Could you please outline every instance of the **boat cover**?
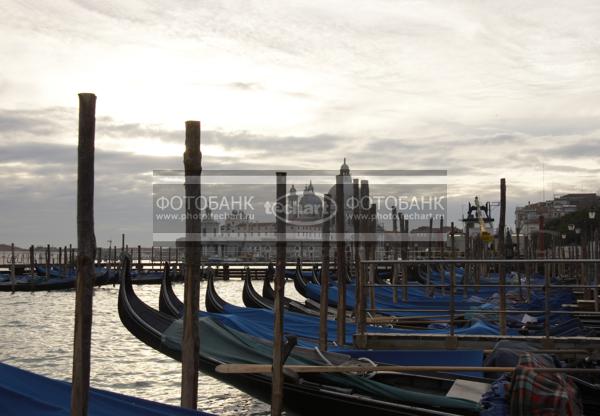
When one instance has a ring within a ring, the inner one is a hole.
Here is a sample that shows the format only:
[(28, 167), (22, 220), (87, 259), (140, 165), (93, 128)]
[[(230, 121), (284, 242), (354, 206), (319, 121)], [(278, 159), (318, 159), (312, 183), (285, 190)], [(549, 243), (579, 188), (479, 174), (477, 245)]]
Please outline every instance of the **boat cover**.
[[(0, 362), (0, 414), (6, 416), (21, 416), (25, 415), (48, 416), (70, 416), (71, 384), (67, 382), (53, 379), (26, 371)], [(150, 416), (196, 416), (209, 414), (137, 398), (103, 390), (90, 388), (88, 415), (93, 416), (137, 416), (141, 415)]]
[[(200, 347), (200, 354), (211, 358), (222, 363), (251, 364), (272, 364), (272, 347), (271, 342), (246, 334), (221, 324), (212, 317), (206, 316), (199, 319)], [(435, 407), (447, 410), (477, 412), (481, 409), (478, 403), (468, 400), (448, 397), (434, 394), (407, 390), (355, 375), (343, 374), (324, 373), (319, 376), (325, 383), (350, 388), (357, 393), (385, 400), (420, 406)], [(171, 349), (180, 350), (183, 328), (183, 319), (178, 319), (162, 334), (162, 344)], [(305, 349), (294, 348), (285, 364), (296, 365), (325, 365), (321, 359), (313, 358), (307, 354)], [(350, 359), (348, 355), (334, 354), (328, 354), (327, 359), (335, 356)]]

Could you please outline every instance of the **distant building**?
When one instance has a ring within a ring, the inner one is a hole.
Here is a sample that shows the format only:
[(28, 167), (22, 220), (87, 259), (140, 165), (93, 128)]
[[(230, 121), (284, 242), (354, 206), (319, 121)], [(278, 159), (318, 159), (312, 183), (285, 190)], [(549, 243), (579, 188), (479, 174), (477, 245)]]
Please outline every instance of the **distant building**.
[[(203, 255), (208, 258), (234, 258), (264, 261), (275, 260), (276, 250), (276, 222), (254, 222), (244, 211), (234, 210), (226, 217), (223, 225), (213, 219), (210, 210), (203, 217), (202, 230), (206, 243), (202, 245)], [(289, 190), (287, 197), (288, 222), (286, 226), (287, 234), (287, 260), (293, 260), (299, 257), (308, 260), (321, 260), (322, 230), (323, 200), (315, 192), (312, 182), (308, 182), (300, 196), (294, 184)], [(340, 168), (340, 173), (343, 185), (345, 201), (353, 197), (353, 183), (349, 168), (345, 159)], [(353, 233), (351, 204), (345, 203), (345, 233)], [(377, 230), (383, 242), (383, 227), (377, 225)], [(335, 202), (335, 184), (330, 190), (331, 197)], [(335, 244), (331, 244), (330, 257), (335, 253)], [(331, 223), (331, 233), (335, 232), (335, 224)]]
[(539, 219), (542, 215), (545, 221), (562, 217), (567, 214), (597, 206), (600, 206), (600, 197), (594, 193), (575, 193), (573, 194), (567, 194), (547, 201), (539, 202), (516, 208), (515, 213), (515, 225), (522, 235), (529, 235), (539, 231)]

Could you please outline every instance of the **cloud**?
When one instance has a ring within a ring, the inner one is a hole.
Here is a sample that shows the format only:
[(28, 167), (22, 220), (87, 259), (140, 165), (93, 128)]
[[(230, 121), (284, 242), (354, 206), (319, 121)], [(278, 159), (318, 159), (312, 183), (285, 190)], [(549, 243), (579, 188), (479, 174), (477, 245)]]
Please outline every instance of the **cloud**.
[[(203, 164), (209, 168), (338, 168), (342, 157), (347, 157), (351, 168), (448, 169), (449, 191), (457, 200), (455, 213), (458, 218), (461, 201), (478, 194), (496, 200), (499, 177), (508, 178), (510, 202), (540, 199), (542, 178), (548, 195), (552, 188), (568, 191), (597, 189), (600, 121), (597, 99), (600, 92), (599, 4), (547, 2), (542, 6), (511, 1), (509, 7), (489, 3), (414, 1), (400, 3), (384, 0), (350, 7), (340, 0), (324, 2), (295, 1), (281, 5), (267, 2), (111, 1), (104, 3), (59, 0), (40, 4), (9, 2), (4, 6), (0, 54), (6, 56), (0, 80), (0, 175), (11, 199), (3, 208), (2, 230), (10, 230), (30, 243), (43, 229), (53, 231), (44, 238), (72, 233), (75, 149), (77, 126), (76, 91), (97, 91), (97, 174), (102, 233), (108, 234), (120, 228), (138, 227), (140, 240), (150, 235), (144, 215), (129, 215), (147, 210), (149, 171), (181, 167), (185, 119), (202, 119)], [(27, 210), (27, 219), (13, 220)], [(50, 211), (56, 220), (47, 220)]]
[(234, 82), (227, 85), (230, 86), (228, 87), (235, 89), (246, 91), (259, 90), (263, 88), (260, 84), (249, 82)]

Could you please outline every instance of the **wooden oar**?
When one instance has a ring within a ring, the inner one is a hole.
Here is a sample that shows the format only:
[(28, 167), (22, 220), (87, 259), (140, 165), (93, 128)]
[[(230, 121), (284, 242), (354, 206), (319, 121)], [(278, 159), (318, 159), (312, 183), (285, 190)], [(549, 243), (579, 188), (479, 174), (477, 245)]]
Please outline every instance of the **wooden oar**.
[[(392, 365), (371, 367), (356, 365), (342, 365), (338, 366), (322, 365), (284, 365), (284, 369), (299, 373), (342, 373), (351, 372), (366, 373), (376, 371), (409, 372), (492, 372), (496, 373), (513, 372), (518, 367), (485, 367), (481, 366), (477, 367), (461, 366), (412, 366)], [(272, 369), (272, 365), (268, 364), (222, 364), (215, 367), (218, 373), (230, 374), (271, 373)], [(574, 368), (540, 368), (522, 367), (539, 372), (581, 373), (600, 374), (600, 369)]]

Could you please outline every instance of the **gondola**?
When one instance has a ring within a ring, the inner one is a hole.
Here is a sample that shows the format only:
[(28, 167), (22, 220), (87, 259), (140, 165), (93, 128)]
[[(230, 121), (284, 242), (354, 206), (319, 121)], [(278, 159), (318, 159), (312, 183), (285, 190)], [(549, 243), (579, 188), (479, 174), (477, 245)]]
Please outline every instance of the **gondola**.
[[(272, 309), (274, 304), (274, 291), (270, 285), (270, 281), (273, 280), (274, 270), (271, 265), (265, 274), (263, 285), (263, 293), (266, 291), (271, 293), (272, 297), (268, 298), (259, 294), (254, 288), (249, 273), (246, 276), (243, 289), (243, 302), (246, 307)], [(314, 308), (307, 304), (303, 304), (290, 298), (284, 296), (283, 303), (285, 309), (291, 311), (313, 316), (320, 316), (318, 305)]]
[(133, 284), (162, 284), (163, 277), (163, 273), (160, 271), (148, 270), (143, 271), (138, 271), (132, 275), (132, 280)]
[[(478, 415), (480, 405), (471, 401), (443, 396), (455, 381), (450, 378), (402, 374), (371, 374), (371, 378), (348, 375), (310, 374), (302, 375), (286, 372), (283, 395), (285, 410), (301, 415), (338, 413), (350, 416), (373, 414), (384, 416), (401, 415)], [(269, 403), (271, 395), (271, 377), (263, 374), (222, 374), (215, 371), (216, 366), (228, 362), (225, 357), (236, 357), (236, 362), (258, 363), (267, 364), (271, 359), (271, 343), (225, 327), (209, 317), (199, 319), (200, 345), (199, 359), (201, 371), (241, 390), (260, 400)], [(182, 321), (155, 310), (147, 305), (135, 295), (129, 274), (125, 272), (122, 276), (119, 294), (118, 308), (121, 321), (132, 334), (149, 346), (177, 360), (181, 359), (180, 345)], [(335, 364), (349, 363), (356, 364), (361, 363), (344, 354), (324, 353), (295, 347), (286, 361), (291, 364), (314, 364), (328, 362)]]
[[(51, 274), (52, 277), (46, 279), (45, 275), (32, 276), (30, 275), (24, 275), (16, 276), (14, 287), (14, 291), (22, 291), (27, 292), (42, 291), (66, 290), (75, 288), (77, 278), (76, 273), (69, 273), (66, 277), (61, 275)], [(108, 271), (104, 268), (96, 266), (95, 271), (96, 272), (94, 285), (99, 286), (106, 283), (108, 275)], [(9, 280), (0, 282), (0, 291), (8, 292), (13, 290), (13, 283)]]
[[(174, 292), (172, 285), (172, 278), (171, 273), (165, 272), (160, 290), (159, 299), (159, 310), (163, 313), (177, 318), (183, 316), (183, 309), (184, 305)], [(219, 296), (214, 287), (214, 272), (211, 267), (202, 272), (203, 277), (207, 278), (207, 285), (205, 305), (208, 312), (217, 313), (225, 313), (224, 306), (227, 303)]]
[[(247, 268), (244, 275), (244, 283), (242, 293), (242, 300), (245, 306), (251, 308), (259, 308), (272, 309), (274, 304), (273, 300), (265, 298), (257, 293), (252, 285), (250, 272)], [(266, 272), (264, 277), (264, 281), (268, 281), (271, 277), (274, 272), (272, 266), (270, 265)], [(284, 298), (284, 307), (289, 303)]]
[(297, 292), (301, 295), (305, 297), (306, 297), (306, 287), (308, 283), (304, 277), (301, 269), (300, 266), (296, 266), (296, 271), (293, 277), (294, 286)]
[(218, 294), (214, 286), (214, 274), (211, 268), (206, 274), (207, 280), (207, 285), (205, 301), (206, 312), (219, 313), (225, 313), (224, 305), (228, 304)]
[[(290, 304), (292, 310), (310, 315), (320, 316), (320, 303), (306, 297), (304, 304), (285, 297), (286, 301), (285, 302)], [(271, 285), (272, 275), (270, 279), (265, 278), (263, 284), (262, 293), (262, 297), (267, 299), (273, 301), (275, 296), (274, 291)], [(328, 315), (331, 317), (335, 317), (338, 311), (334, 308), (328, 307)], [(347, 311), (347, 317), (352, 318), (352, 313)]]
[[(0, 413), (4, 416), (20, 416), (24, 415), (47, 416), (69, 416), (71, 412), (71, 384), (65, 381), (53, 379), (14, 367), (0, 362)], [(88, 412), (88, 416), (104, 416), (111, 414), (122, 416), (131, 416), (143, 414), (157, 416), (211, 416), (206, 413), (142, 399), (100, 389), (90, 388)]]
[(181, 302), (175, 293), (172, 286), (172, 278), (168, 262), (165, 265), (165, 270), (160, 290), (159, 299), (159, 311), (175, 317), (181, 317), (183, 313), (183, 302)]
[[(14, 285), (14, 291), (22, 291), (26, 292), (37, 291), (67, 290), (75, 287), (76, 278), (75, 276), (65, 277), (60, 277), (56, 278), (52, 277), (47, 279), (43, 277), (18, 276)], [(6, 292), (13, 291), (13, 285), (10, 280), (5, 282), (0, 282), (0, 291), (4, 291)]]

